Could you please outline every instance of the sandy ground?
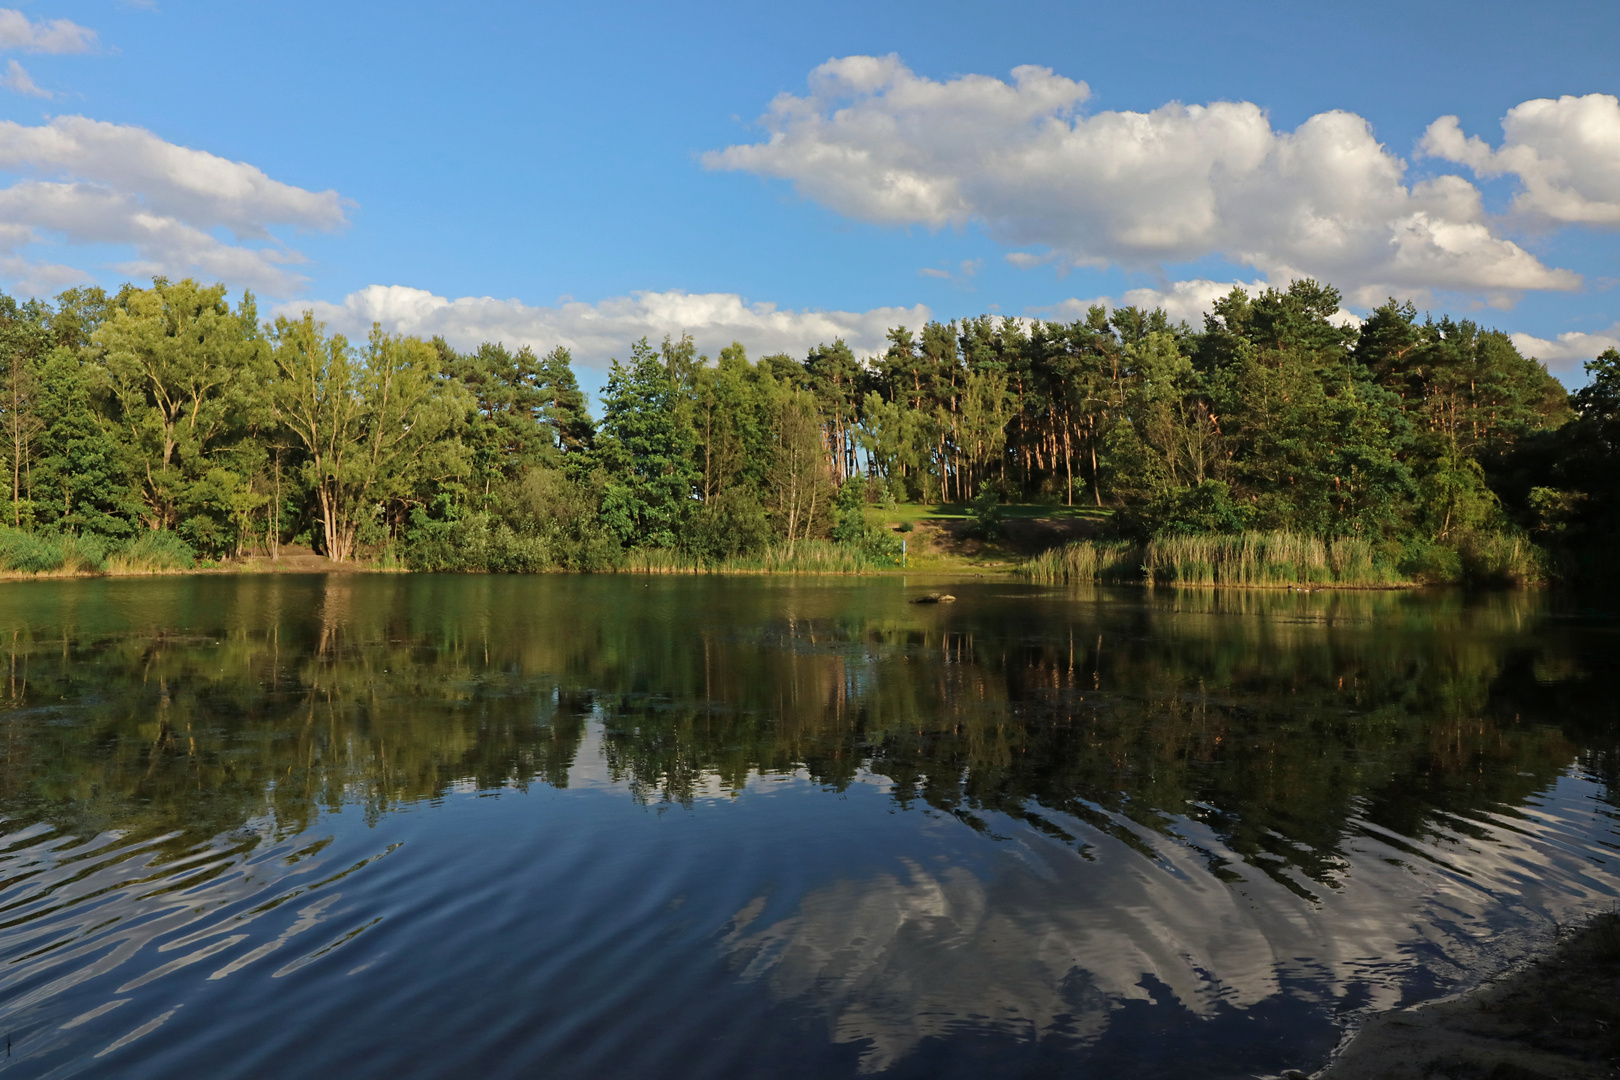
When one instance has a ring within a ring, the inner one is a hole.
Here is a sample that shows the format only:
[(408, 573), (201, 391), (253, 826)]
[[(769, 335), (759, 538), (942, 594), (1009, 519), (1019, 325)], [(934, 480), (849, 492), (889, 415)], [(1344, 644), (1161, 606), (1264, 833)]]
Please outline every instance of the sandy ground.
[(314, 552), (310, 548), (293, 545), (282, 545), (279, 550), (277, 558), (273, 559), (265, 555), (253, 555), (242, 560), (225, 563), (219, 570), (226, 572), (270, 572), (293, 573), (362, 572), (366, 567), (353, 563), (338, 563)]
[(1317, 1074), (1317, 1080), (1582, 1080), (1620, 1077), (1620, 915), (1609, 914), (1566, 936), (1550, 955), (1464, 996), (1418, 1008), (1382, 1014), (1368, 1023), (1328, 1068)]
[(380, 572), (360, 561), (338, 563), (331, 560), (307, 547), (295, 545), (281, 545), (275, 558), (261, 552), (238, 559), (229, 559), (214, 567), (184, 571), (188, 573), (235, 574), (246, 573), (369, 573)]

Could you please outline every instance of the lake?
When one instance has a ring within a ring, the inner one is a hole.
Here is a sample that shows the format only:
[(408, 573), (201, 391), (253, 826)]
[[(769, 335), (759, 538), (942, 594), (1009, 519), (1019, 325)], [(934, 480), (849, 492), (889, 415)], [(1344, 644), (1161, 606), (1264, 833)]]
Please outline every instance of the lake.
[[(1318, 1068), (1360, 1016), (1457, 992), (1548, 944), (1558, 925), (1620, 898), (1618, 620), (1549, 593), (1065, 590), (997, 579), (196, 575), (176, 578), (37, 581), (0, 584), (4, 765), (0, 809), (0, 1032), (11, 1038), (5, 1076), (230, 1077), (1251, 1077)], [(909, 602), (946, 587), (955, 604)]]

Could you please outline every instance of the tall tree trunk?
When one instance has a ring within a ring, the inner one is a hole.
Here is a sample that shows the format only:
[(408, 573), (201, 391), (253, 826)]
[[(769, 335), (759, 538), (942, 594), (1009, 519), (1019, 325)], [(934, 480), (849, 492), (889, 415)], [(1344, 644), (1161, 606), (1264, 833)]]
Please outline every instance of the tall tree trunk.
[(1070, 432), (1070, 426), (1066, 418), (1063, 433), (1064, 455), (1066, 474), (1066, 504), (1072, 507), (1073, 503), (1073, 459)]
[(1090, 446), (1090, 455), (1092, 470), (1092, 484), (1094, 495), (1095, 505), (1100, 509), (1102, 505), (1100, 494), (1100, 484), (1098, 478), (1098, 465), (1094, 437)]

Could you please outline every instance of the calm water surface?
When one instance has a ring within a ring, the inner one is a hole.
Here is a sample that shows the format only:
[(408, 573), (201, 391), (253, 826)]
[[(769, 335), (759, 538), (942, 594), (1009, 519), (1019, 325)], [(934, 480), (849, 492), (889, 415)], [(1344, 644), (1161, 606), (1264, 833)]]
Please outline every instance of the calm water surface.
[(0, 585), (0, 1032), (12, 1038), (6, 1076), (229, 1077), (1248, 1077), (1317, 1067), (1360, 1015), (1459, 991), (1547, 942), (1557, 924), (1620, 898), (1615, 621), (1539, 595), (1072, 592), (1005, 582), (952, 583), (956, 605), (911, 605), (920, 587), (894, 580), (359, 576), (41, 582)]

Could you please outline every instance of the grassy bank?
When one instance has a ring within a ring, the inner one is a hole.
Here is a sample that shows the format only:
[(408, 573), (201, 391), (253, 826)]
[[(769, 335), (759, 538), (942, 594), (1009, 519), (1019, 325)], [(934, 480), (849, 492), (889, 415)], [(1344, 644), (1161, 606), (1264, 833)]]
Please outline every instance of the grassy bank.
[(0, 574), (16, 577), (111, 575), (138, 575), (177, 572), (195, 568), (196, 560), (189, 547), (171, 532), (145, 532), (129, 540), (109, 541), (99, 537), (68, 534), (36, 534), (9, 528), (0, 528)]
[(1063, 584), (1092, 583), (1137, 583), (1253, 587), (1386, 587), (1435, 583), (1538, 584), (1545, 580), (1543, 553), (1525, 540), (1501, 534), (1478, 534), (1449, 545), (1416, 543), (1375, 545), (1359, 538), (1328, 540), (1286, 532), (1247, 532), (1243, 533), (1164, 537), (1142, 544), (1126, 541), (1078, 540), (1037, 555), (1024, 564), (1020, 572), (1036, 582)]

